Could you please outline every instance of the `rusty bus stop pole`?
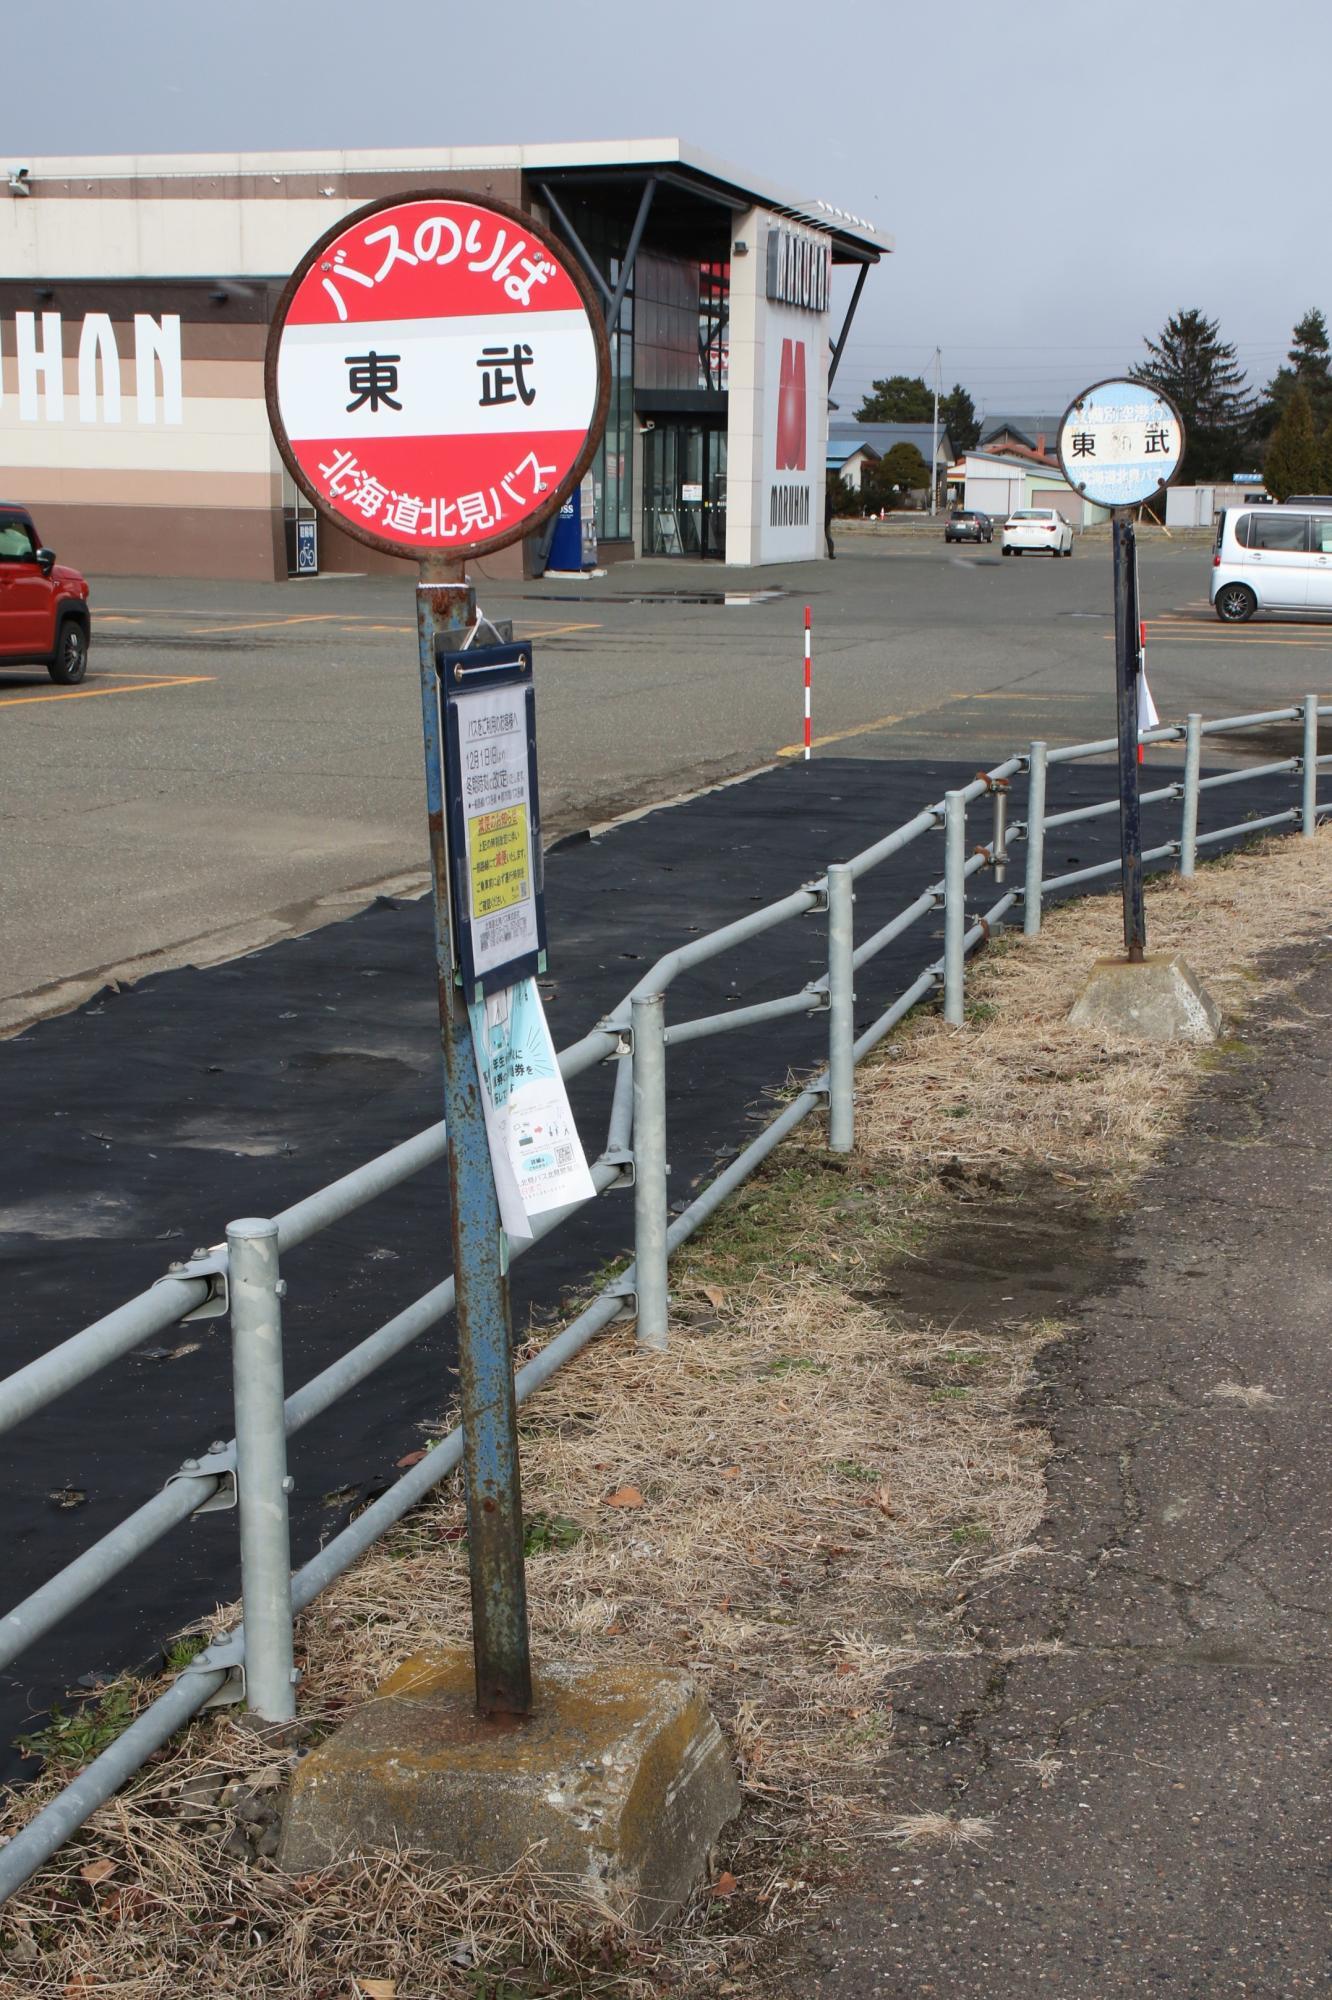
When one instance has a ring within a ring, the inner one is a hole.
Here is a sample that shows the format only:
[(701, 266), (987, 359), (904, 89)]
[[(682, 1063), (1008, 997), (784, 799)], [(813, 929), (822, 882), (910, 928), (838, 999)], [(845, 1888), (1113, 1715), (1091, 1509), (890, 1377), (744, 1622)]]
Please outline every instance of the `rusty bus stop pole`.
[(475, 596), (457, 561), (439, 552), (421, 558), (417, 600), (420, 672), (454, 1263), (477, 1708), (481, 1714), (529, 1715), (532, 1697), (507, 1264), (487, 1137), (476, 1057), (463, 991), (455, 980), (451, 934), (441, 709), (436, 666), (437, 642), (444, 637), (456, 651), (475, 624)]
[(1125, 946), (1129, 963), (1141, 963), (1145, 955), (1146, 937), (1138, 763), (1139, 676), (1141, 671), (1140, 634), (1135, 531), (1127, 508), (1115, 508), (1112, 528), (1115, 620), (1115, 659), (1119, 760), (1123, 914)]

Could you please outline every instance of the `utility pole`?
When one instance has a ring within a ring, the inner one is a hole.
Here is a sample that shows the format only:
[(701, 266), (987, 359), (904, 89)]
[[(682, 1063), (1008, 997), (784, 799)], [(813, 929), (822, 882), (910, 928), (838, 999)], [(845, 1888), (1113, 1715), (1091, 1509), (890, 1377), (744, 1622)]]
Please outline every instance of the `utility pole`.
[(930, 473), (930, 515), (934, 517), (936, 510), (937, 488), (937, 463), (939, 432), (939, 403), (941, 380), (941, 351), (936, 345), (934, 378), (932, 451)]

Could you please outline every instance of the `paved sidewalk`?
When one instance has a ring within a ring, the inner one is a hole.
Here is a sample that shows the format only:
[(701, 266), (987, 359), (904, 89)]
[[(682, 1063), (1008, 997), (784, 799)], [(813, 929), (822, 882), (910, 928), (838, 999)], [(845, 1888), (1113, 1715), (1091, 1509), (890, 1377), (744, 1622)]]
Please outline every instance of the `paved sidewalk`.
[(1202, 1088), (1186, 1130), (1143, 1184), (1136, 1218), (1119, 1238), (1109, 1280), (1075, 1312), (1073, 1336), (1051, 1351), (1031, 1408), (1057, 1441), (1039, 1557), (973, 1593), (967, 1608), (981, 1653), (893, 1681), (896, 1733), (881, 1774), (889, 1808), (991, 1821), (989, 1841), (947, 1849), (874, 1844), (816, 1936), (792, 1991), (837, 2000), (883, 1995), (1090, 2000), (1132, 1994), (1281, 1997), (1332, 1992), (1332, 1688), (1328, 1668), (1329, 1543), (1332, 1538), (1332, 952), (1325, 943), (1288, 956), (1297, 983), (1251, 1018)]

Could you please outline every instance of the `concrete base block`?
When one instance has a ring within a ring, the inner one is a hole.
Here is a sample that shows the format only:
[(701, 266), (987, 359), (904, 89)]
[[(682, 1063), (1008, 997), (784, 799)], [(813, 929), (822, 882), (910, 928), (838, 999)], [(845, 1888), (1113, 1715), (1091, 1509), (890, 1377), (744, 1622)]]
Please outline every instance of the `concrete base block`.
[(381, 1686), (376, 1698), (298, 1765), (282, 1832), (278, 1863), (292, 1873), (310, 1872), (357, 1853), (396, 1848), (417, 1850), (461, 1872), (491, 1875), (528, 1857), (539, 1874), (560, 1879), (645, 1929), (680, 1908), (705, 1876), (710, 1848), (741, 1802), (729, 1750), (697, 1688), (682, 1674), (635, 1666), (547, 1665), (535, 1672), (535, 1710), (526, 1721), (482, 1721), (475, 1712), (472, 1652), (451, 1649), (412, 1657)]
[(1121, 959), (1100, 959), (1069, 1017), (1072, 1024), (1157, 1041), (1182, 1040), (1194, 1042), (1214, 1042), (1221, 1026), (1218, 1008), (1185, 961), (1177, 955), (1149, 954), (1142, 963), (1134, 964)]

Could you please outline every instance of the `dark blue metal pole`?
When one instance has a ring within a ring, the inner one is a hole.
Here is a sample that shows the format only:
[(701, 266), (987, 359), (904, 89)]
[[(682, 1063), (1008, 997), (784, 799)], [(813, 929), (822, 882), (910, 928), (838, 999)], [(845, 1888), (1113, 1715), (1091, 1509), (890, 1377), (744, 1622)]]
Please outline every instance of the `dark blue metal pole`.
[(1141, 962), (1145, 956), (1146, 934), (1139, 793), (1138, 736), (1140, 637), (1135, 529), (1125, 510), (1116, 509), (1112, 528), (1115, 614), (1115, 655), (1119, 759), (1123, 913), (1126, 952), (1129, 962)]
[(417, 597), (420, 672), (453, 1242), (477, 1706), (481, 1714), (528, 1715), (532, 1702), (521, 1497), (507, 1271), (475, 1053), (463, 992), (455, 980), (451, 933), (441, 711), (435, 662), (437, 642), (443, 636), (456, 651), (475, 622), (475, 593), (448, 558), (422, 560)]

